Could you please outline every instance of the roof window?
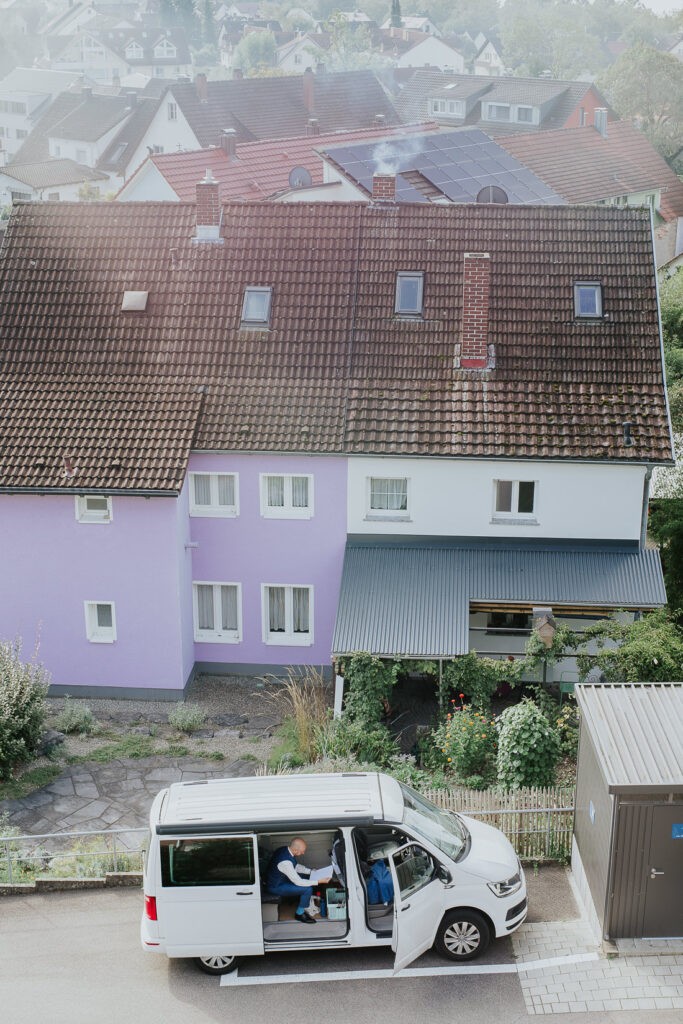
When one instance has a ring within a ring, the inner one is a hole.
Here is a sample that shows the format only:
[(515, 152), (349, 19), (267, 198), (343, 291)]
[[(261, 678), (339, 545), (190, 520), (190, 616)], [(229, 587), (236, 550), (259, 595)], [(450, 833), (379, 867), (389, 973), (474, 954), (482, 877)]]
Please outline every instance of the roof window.
[(146, 309), (149, 291), (142, 291), (126, 290), (124, 292), (121, 311), (145, 311)]
[(421, 316), (423, 304), (423, 280), (424, 276), (422, 272), (398, 272), (396, 279), (395, 312), (405, 316)]
[(574, 286), (574, 298), (575, 316), (582, 318), (599, 318), (603, 316), (602, 287), (600, 282), (576, 282)]
[(248, 327), (268, 327), (270, 320), (270, 312), (272, 293), (272, 287), (257, 287), (249, 286), (245, 289), (241, 319), (241, 325)]

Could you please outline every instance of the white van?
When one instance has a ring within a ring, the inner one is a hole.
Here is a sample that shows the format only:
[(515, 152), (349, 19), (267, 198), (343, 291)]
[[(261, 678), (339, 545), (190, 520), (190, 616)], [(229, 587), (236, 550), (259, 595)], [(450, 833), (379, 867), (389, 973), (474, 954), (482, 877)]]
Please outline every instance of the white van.
[[(433, 945), (444, 957), (457, 962), (473, 959), (487, 948), (490, 938), (510, 935), (524, 920), (528, 909), (523, 869), (509, 841), (500, 831), (477, 821), (440, 809), (404, 784), (378, 772), (273, 776), (178, 783), (158, 793), (150, 812), (151, 835), (144, 871), (145, 903), (141, 927), (142, 948), (172, 957), (196, 958), (198, 965), (210, 974), (222, 974), (234, 969), (240, 956), (280, 951), (389, 946), (395, 951), (395, 971), (405, 967)], [(261, 886), (271, 855), (300, 835), (307, 843), (304, 866), (315, 869), (335, 864), (334, 878), (318, 888), (330, 911), (312, 926), (294, 919), (295, 900), (271, 895)], [(382, 857), (388, 865), (393, 883), (393, 902), (374, 904), (368, 901), (367, 882), (373, 860)]]

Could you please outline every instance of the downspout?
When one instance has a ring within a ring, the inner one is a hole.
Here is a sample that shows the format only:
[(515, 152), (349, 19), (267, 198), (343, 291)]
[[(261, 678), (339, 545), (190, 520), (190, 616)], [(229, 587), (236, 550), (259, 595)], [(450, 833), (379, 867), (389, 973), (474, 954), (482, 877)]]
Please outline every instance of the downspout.
[(648, 511), (651, 479), (653, 470), (652, 466), (647, 465), (643, 485), (643, 500), (641, 514), (640, 549), (644, 550), (646, 544), (646, 540), (648, 519)]

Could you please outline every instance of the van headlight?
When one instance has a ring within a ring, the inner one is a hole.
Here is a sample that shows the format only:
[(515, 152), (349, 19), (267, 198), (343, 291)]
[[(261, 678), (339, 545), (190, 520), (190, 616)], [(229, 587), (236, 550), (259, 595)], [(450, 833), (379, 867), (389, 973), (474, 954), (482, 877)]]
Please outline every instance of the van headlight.
[(492, 882), (488, 883), (489, 889), (498, 897), (505, 897), (515, 893), (521, 888), (522, 883), (519, 871), (506, 880), (494, 883)]

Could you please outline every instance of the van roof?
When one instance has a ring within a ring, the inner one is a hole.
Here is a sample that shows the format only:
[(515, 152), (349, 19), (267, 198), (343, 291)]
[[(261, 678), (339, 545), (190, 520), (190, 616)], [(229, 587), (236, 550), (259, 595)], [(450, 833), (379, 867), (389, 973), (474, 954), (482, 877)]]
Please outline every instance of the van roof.
[(194, 781), (172, 784), (166, 792), (166, 798), (154, 803), (159, 818), (151, 823), (159, 834), (175, 834), (232, 832), (256, 829), (281, 829), (286, 826), (302, 830), (307, 827), (338, 827), (345, 824), (366, 825), (384, 821), (398, 822), (402, 820), (403, 802), (399, 785), (393, 778), (377, 773), (344, 773), (340, 774), (304, 774)]

